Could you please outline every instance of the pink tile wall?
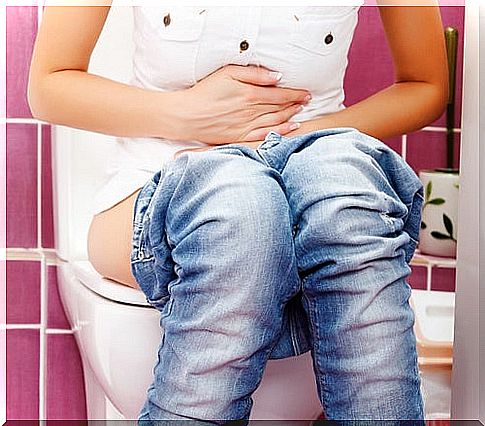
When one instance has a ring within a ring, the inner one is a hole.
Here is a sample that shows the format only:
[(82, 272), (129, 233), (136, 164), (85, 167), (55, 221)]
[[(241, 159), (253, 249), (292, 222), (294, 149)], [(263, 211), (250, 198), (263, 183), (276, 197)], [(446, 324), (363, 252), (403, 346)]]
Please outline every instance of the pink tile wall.
[(35, 124), (19, 124), (7, 123), (7, 130), (7, 243), (7, 247), (37, 247), (37, 129)]
[(41, 279), (40, 262), (34, 261), (7, 261), (7, 324), (40, 324), (40, 284)]
[(7, 418), (12, 420), (17, 419), (34, 419), (38, 418), (39, 406), (39, 332), (35, 330), (7, 330)]
[[(86, 419), (86, 408), (84, 390), (83, 375), (81, 361), (76, 343), (72, 335), (49, 335), (47, 338), (47, 390), (46, 395), (47, 401), (46, 414), (48, 419)], [(66, 372), (68, 372), (68, 378), (66, 381)]]
[(7, 31), (6, 35), (7, 71), (7, 117), (32, 117), (27, 101), (26, 93), (28, 78), (28, 70), (33, 48), (33, 44), (37, 30), (37, 7), (27, 6), (11, 6), (6, 8), (6, 14), (7, 20), (6, 27)]
[(54, 235), (53, 212), (52, 170), (51, 165), (51, 127), (48, 125), (42, 125), (42, 129), (41, 172), (41, 191), (42, 195), (41, 218), (42, 233), (41, 242), (41, 246), (45, 248), (54, 248)]
[[(438, 132), (429, 132), (419, 131), (408, 135), (408, 148), (407, 161), (417, 173), (420, 170), (437, 168), (446, 166), (446, 134)], [(460, 154), (459, 150), (460, 144), (460, 134), (454, 134), (455, 144), (454, 167), (458, 167)]]
[[(45, 381), (46, 399), (44, 404), (48, 418), (86, 418), (83, 377), (80, 357), (74, 338), (71, 334), (45, 335), (42, 326), (47, 327), (45, 331), (58, 330), (70, 333), (70, 327), (59, 298), (56, 276), (56, 266), (52, 265), (42, 268), (38, 253), (27, 251), (32, 249), (49, 256), (48, 250), (55, 247), (54, 241), (51, 156), (51, 127), (32, 120), (27, 100), (28, 71), (37, 27), (37, 7), (7, 7), (7, 109), (6, 156), (7, 234), (6, 238), (7, 256), (12, 248), (25, 250), (23, 256), (31, 260), (9, 260), (6, 265), (7, 283), (7, 306), (6, 319), (10, 328), (7, 333), (7, 418), (12, 419), (39, 419), (39, 388), (40, 338), (47, 339), (46, 368), (47, 372)], [(46, 324), (41, 324), (41, 286), (47, 286), (47, 313)], [(26, 325), (32, 329), (19, 329), (19, 325)], [(38, 126), (41, 130), (38, 141)], [(66, 371), (70, 373), (66, 381)]]
[(57, 271), (55, 266), (49, 266), (47, 271), (48, 299), (48, 313), (47, 324), (49, 328), (64, 329), (70, 329), (70, 326), (63, 308), (62, 305), (58, 289), (57, 280)]

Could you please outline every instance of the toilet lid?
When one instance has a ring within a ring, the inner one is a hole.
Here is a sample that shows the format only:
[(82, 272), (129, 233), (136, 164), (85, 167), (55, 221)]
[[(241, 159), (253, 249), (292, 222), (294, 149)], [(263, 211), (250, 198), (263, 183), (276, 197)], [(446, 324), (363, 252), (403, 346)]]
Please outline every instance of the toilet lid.
[(140, 306), (144, 306), (152, 308), (146, 300), (144, 293), (140, 290), (124, 285), (118, 283), (112, 280), (106, 278), (99, 274), (88, 260), (81, 261), (76, 261), (72, 262), (72, 269), (75, 275), (80, 281), (85, 286), (102, 297), (120, 303), (130, 304)]

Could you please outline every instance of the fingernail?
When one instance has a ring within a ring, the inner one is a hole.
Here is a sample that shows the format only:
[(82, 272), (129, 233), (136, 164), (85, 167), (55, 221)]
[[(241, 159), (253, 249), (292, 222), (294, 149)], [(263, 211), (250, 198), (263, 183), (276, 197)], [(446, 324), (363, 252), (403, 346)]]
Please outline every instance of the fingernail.
[(303, 110), (303, 106), (302, 105), (298, 105), (296, 108), (297, 113), (298, 112), (301, 112)]
[(309, 102), (312, 98), (311, 94), (308, 94), (304, 99), (305, 102)]
[(282, 73), (280, 72), (269, 72), (269, 75), (271, 79), (274, 79), (278, 81), (282, 78)]
[(290, 130), (295, 130), (299, 128), (300, 128), (301, 124), (300, 122), (295, 122), (290, 125)]

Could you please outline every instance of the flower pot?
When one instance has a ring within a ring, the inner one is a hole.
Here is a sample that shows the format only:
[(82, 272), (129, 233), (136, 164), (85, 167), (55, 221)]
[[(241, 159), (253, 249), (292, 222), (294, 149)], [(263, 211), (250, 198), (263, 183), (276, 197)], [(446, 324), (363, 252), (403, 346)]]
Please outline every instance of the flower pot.
[(423, 206), (419, 248), (422, 253), (436, 256), (455, 257), (456, 253), (458, 212), (459, 174), (455, 170), (439, 169), (433, 170), (422, 170), (419, 175), (424, 187), (425, 201)]

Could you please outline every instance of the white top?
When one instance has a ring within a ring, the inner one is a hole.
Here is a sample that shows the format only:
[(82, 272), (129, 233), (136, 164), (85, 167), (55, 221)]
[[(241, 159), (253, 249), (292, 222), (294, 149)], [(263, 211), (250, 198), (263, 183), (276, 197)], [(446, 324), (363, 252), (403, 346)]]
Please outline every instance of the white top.
[[(129, 84), (149, 89), (161, 91), (181, 90), (189, 87), (224, 65), (230, 64), (263, 66), (284, 74), (278, 86), (304, 88), (311, 92), (312, 100), (301, 112), (293, 117), (293, 121), (303, 121), (343, 109), (344, 94), (343, 81), (347, 63), (347, 56), (358, 17), (358, 10), (362, 2), (355, 0), (356, 6), (325, 6), (259, 7), (254, 6), (205, 7), (164, 5), (160, 6), (133, 6), (134, 38), (133, 76)], [(95, 196), (92, 212), (96, 214), (111, 207), (137, 190), (179, 150), (207, 145), (198, 141), (179, 142), (160, 138), (142, 138), (118, 137), (117, 142), (117, 152), (108, 166), (108, 179)], [(246, 50), (239, 48), (243, 41), (248, 45)]]

